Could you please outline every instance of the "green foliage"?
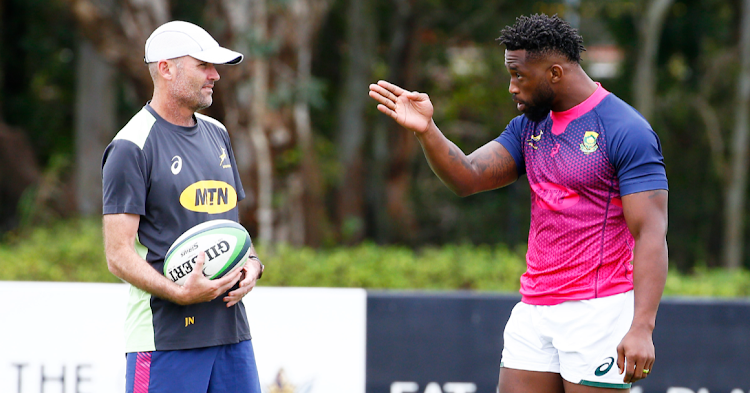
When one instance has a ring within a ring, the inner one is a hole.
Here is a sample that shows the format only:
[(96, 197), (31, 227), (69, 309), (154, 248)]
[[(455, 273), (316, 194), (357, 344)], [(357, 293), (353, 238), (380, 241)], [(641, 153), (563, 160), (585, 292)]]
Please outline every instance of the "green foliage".
[(495, 246), (449, 245), (438, 248), (425, 248), (417, 251), (401, 246), (379, 246), (369, 242), (349, 248), (340, 247), (327, 250), (299, 249), (286, 246), (281, 246), (267, 252), (264, 247), (259, 247), (258, 251), (266, 265), (266, 272), (260, 284), (270, 286), (353, 287), (380, 289), (458, 289), (496, 291), (518, 291), (519, 277), (525, 270), (523, 253), (512, 251), (501, 245)]
[(695, 269), (692, 274), (682, 274), (678, 272), (670, 271), (666, 284), (664, 296), (700, 296), (723, 297), (746, 297), (750, 296), (750, 271), (742, 270), (734, 272), (719, 268), (708, 269), (700, 267)]
[[(296, 248), (284, 245), (274, 247), (255, 245), (266, 267), (266, 272), (258, 285), (265, 286), (329, 287), (355, 287), (378, 289), (473, 290), (480, 291), (516, 292), (519, 288), (519, 277), (525, 270), (524, 249), (512, 250), (503, 245), (485, 245), (455, 244), (415, 250), (404, 246), (381, 246), (371, 243), (364, 243), (354, 247), (337, 247), (328, 249)], [(0, 280), (31, 281), (121, 282), (107, 270), (104, 253), (100, 219), (59, 221), (47, 227), (38, 227), (22, 233), (8, 235), (0, 245)], [(665, 296), (750, 297), (750, 270), (731, 272), (721, 269), (696, 268), (690, 275), (671, 269), (666, 283)]]
[(108, 271), (104, 255), (100, 220), (70, 220), (58, 222), (48, 227), (40, 227), (32, 229), (25, 233), (14, 235), (7, 235), (4, 243), (0, 244), (0, 280), (39, 281), (119, 282), (120, 281)]

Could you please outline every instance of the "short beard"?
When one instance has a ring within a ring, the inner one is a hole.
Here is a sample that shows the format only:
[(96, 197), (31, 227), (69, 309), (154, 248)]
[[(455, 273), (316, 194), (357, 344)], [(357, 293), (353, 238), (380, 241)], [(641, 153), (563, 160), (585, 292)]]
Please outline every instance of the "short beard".
[(532, 97), (531, 102), (526, 102), (520, 101), (525, 105), (525, 109), (523, 112), (527, 119), (533, 122), (538, 122), (547, 118), (555, 98), (555, 94), (551, 87), (548, 83), (542, 83)]
[(188, 81), (182, 77), (182, 62), (177, 62), (177, 68), (176, 83), (172, 85), (171, 90), (172, 96), (183, 106), (189, 108), (194, 112), (210, 107), (212, 103), (212, 96), (204, 97), (201, 92), (202, 88), (196, 92), (193, 87), (189, 85)]

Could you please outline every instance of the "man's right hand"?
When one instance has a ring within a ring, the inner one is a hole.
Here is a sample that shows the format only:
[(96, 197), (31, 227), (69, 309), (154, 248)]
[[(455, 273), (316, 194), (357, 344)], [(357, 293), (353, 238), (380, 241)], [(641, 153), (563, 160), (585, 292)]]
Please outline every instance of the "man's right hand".
[(374, 99), (380, 104), (376, 108), (383, 113), (391, 117), (400, 125), (416, 133), (423, 133), (427, 131), (432, 123), (432, 118), (434, 110), (428, 95), (424, 93), (413, 92), (409, 92), (391, 83), (382, 80), (375, 84), (369, 86), (369, 96)]
[(185, 283), (180, 289), (177, 298), (177, 303), (181, 305), (185, 305), (208, 302), (224, 294), (230, 289), (239, 281), (241, 274), (241, 269), (238, 269), (223, 277), (214, 280), (210, 280), (202, 274), (205, 260), (205, 252), (200, 252), (196, 260), (196, 264), (194, 267), (194, 271), (189, 274)]

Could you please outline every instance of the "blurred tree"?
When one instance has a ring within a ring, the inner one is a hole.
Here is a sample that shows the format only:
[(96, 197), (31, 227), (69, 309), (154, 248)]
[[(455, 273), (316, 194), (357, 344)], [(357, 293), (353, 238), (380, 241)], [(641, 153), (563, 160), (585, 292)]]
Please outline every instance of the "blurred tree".
[[(244, 220), (258, 225), (259, 239), (266, 241), (291, 241), (297, 244), (319, 245), (326, 235), (325, 224), (327, 220), (323, 204), (323, 193), (318, 171), (309, 111), (310, 86), (314, 84), (310, 71), (313, 38), (329, 6), (328, 1), (302, 0), (285, 3), (273, 3), (270, 12), (266, 0), (217, 0), (204, 2), (202, 13), (191, 17), (206, 20), (204, 26), (223, 42), (232, 42), (249, 54), (249, 61), (238, 66), (222, 68), (222, 93), (216, 96), (216, 104), (206, 112), (226, 122), (234, 139), (238, 140), (238, 163), (247, 182), (251, 213), (243, 216)], [(151, 81), (140, 55), (136, 56), (132, 48), (142, 48), (148, 34), (159, 25), (170, 19), (171, 3), (166, 1), (123, 0), (110, 6), (91, 0), (66, 0), (74, 15), (83, 34), (92, 41), (101, 54), (132, 80), (141, 99), (146, 100), (151, 94)], [(300, 198), (287, 198), (282, 208), (273, 206), (275, 191), (286, 197), (295, 193), (282, 189), (274, 190), (273, 134), (281, 135), (277, 146), (280, 152), (287, 152), (294, 147), (287, 143), (292, 140), (283, 135), (294, 134), (300, 159), (299, 169), (286, 176), (291, 179), (298, 175), (302, 180)], [(275, 220), (274, 209), (298, 213), (278, 216), (285, 221)], [(294, 229), (292, 238), (289, 230), (276, 232), (274, 227)], [(269, 89), (276, 97), (268, 96)], [(276, 98), (276, 105), (268, 106)]]
[(341, 172), (337, 187), (337, 217), (340, 227), (342, 241), (348, 244), (357, 243), (363, 240), (365, 235), (365, 182), (366, 178), (364, 146), (368, 124), (366, 124), (365, 111), (369, 99), (362, 88), (372, 82), (372, 71), (375, 55), (377, 35), (374, 5), (371, 0), (347, 0), (346, 36), (344, 75), (339, 106), (337, 140), (338, 156)]
[(750, 139), (750, 0), (743, 0), (740, 9), (740, 36), (739, 43), (740, 71), (737, 82), (734, 123), (732, 137), (731, 156), (728, 168), (729, 172), (728, 182), (726, 188), (724, 245), (724, 266), (735, 271), (742, 265), (744, 251), (746, 211), (745, 213), (748, 182), (748, 147)]
[(82, 215), (101, 214), (101, 155), (117, 129), (115, 74), (114, 64), (128, 76), (143, 99), (151, 95), (152, 84), (142, 58), (132, 48), (142, 48), (145, 42), (144, 32), (168, 18), (166, 3), (157, 1), (149, 2), (137, 1), (118, 3), (113, 0), (92, 2), (87, 0), (67, 0), (85, 38), (80, 40), (78, 46), (77, 81), (74, 129), (75, 143), (75, 175), (77, 210)]
[[(670, 193), (670, 209), (679, 213), (670, 216), (670, 251), (682, 269), (704, 263), (713, 266), (748, 266), (750, 261), (742, 246), (749, 239), (743, 228), (749, 217), (743, 203), (747, 190), (747, 141), (743, 124), (747, 104), (743, 102), (743, 50), (742, 39), (746, 22), (742, 19), (745, 14), (742, 1), (682, 0), (674, 3), (666, 24), (662, 47), (659, 53), (659, 91), (656, 106), (660, 111), (656, 116), (656, 125), (667, 132), (663, 139), (671, 186), (675, 192)], [(698, 124), (706, 130), (702, 136), (695, 131)]]
[[(267, 119), (269, 110), (268, 105), (269, 88), (271, 81), (269, 66), (269, 15), (266, 0), (255, 0), (251, 1), (224, 1), (220, 3), (223, 11), (214, 11), (215, 16), (226, 15), (230, 30), (233, 34), (232, 47), (248, 56), (241, 66), (230, 67), (227, 71), (236, 82), (236, 89), (218, 89), (224, 108), (224, 121), (228, 129), (232, 131), (235, 154), (249, 201), (240, 205), (244, 221), (255, 224), (258, 240), (271, 243), (274, 239), (274, 211), (273, 206), (274, 178), (273, 159), (270, 142), (267, 133), (269, 126)], [(243, 75), (235, 75), (238, 71)]]
[[(500, 30), (520, 15), (538, 12), (578, 15), (586, 47), (606, 45), (625, 51), (619, 74), (599, 79), (607, 88), (645, 113), (662, 141), (670, 184), (670, 256), (672, 265), (683, 270), (702, 264), (713, 266), (728, 264), (730, 244), (742, 246), (749, 236), (741, 227), (750, 217), (737, 204), (743, 205), (747, 162), (742, 126), (745, 112), (741, 54), (744, 23), (741, 0), (543, 0), (532, 2), (497, 0), (391, 0), (384, 2), (368, 0), (112, 0), (111, 4), (98, 0), (0, 0), (0, 121), (17, 131), (13, 134), (0, 124), (0, 175), (6, 187), (0, 194), (1, 229), (17, 223), (16, 202), (67, 199), (72, 161), (82, 168), (98, 169), (97, 137), (84, 127), (101, 121), (101, 136), (111, 136), (151, 95), (151, 81), (141, 58), (145, 38), (159, 23), (174, 18), (200, 23), (220, 41), (247, 54), (240, 66), (223, 67), (213, 106), (206, 113), (224, 122), (229, 129), (248, 198), (240, 205), (242, 220), (258, 240), (320, 245), (373, 239), (380, 243), (404, 242), (416, 246), (459, 242), (524, 244), (528, 231), (529, 190), (524, 178), (508, 188), (458, 199), (436, 178), (420, 153), (415, 138), (375, 110), (365, 93), (367, 84), (386, 78), (408, 89), (428, 92), (436, 108), (435, 119), (445, 134), (467, 153), (499, 135), (517, 113), (510, 98), (502, 48), (493, 42)], [(107, 78), (88, 56), (83, 39), (88, 40), (103, 61), (113, 67), (113, 88), (105, 88)], [(111, 127), (96, 106), (112, 98), (82, 92), (114, 93), (117, 120)], [(749, 255), (740, 251), (735, 264), (748, 265)], [(639, 61), (650, 58), (648, 71), (642, 71)], [(79, 184), (79, 196), (91, 185)], [(637, 96), (650, 97), (652, 104), (645, 103)]]
[(647, 119), (651, 119), (654, 108), (654, 101), (656, 97), (656, 85), (655, 81), (657, 57), (663, 25), (674, 0), (657, 0), (646, 2), (644, 15), (641, 19), (638, 28), (639, 51), (633, 89), (635, 93), (634, 107)]
[(149, 73), (143, 62), (142, 48), (148, 36), (155, 28), (169, 20), (169, 9), (167, 0), (126, 0), (108, 3), (92, 0), (64, 0), (74, 15), (78, 28), (85, 37), (92, 42), (94, 46), (104, 59), (115, 65), (120, 72), (124, 72), (133, 82), (138, 96), (143, 99), (151, 96), (153, 87)]
[(114, 80), (114, 70), (96, 51), (88, 40), (80, 40), (78, 47), (76, 102), (76, 112), (74, 124), (75, 132), (75, 159), (76, 203), (78, 212), (83, 215), (99, 215), (102, 210), (101, 164), (102, 153), (112, 138), (112, 131), (116, 129), (116, 95)]
[[(230, 115), (234, 133), (249, 129), (250, 140), (255, 150), (256, 179), (255, 220), (246, 217), (247, 222), (257, 222), (260, 240), (319, 246), (329, 236), (328, 219), (324, 204), (324, 186), (321, 180), (309, 107), (316, 99), (316, 85), (311, 73), (313, 41), (331, 3), (323, 0), (297, 0), (287, 3), (268, 3), (264, 0), (242, 1), (222, 1), (212, 20), (217, 21), (225, 19), (231, 21), (225, 28), (228, 36), (251, 55), (248, 63), (253, 70), (250, 74), (244, 71), (248, 65), (227, 71), (228, 81), (224, 96), (229, 98), (222, 104), (232, 106), (229, 110), (219, 107)], [(283, 156), (297, 155), (292, 169), (286, 173), (277, 173), (272, 155)], [(251, 79), (252, 103), (246, 89), (239, 88), (248, 84), (247, 77)], [(274, 206), (274, 196), (284, 201)], [(287, 181), (275, 181), (278, 176)], [(247, 26), (254, 26), (249, 32)]]
[(324, 187), (321, 178), (310, 115), (310, 105), (315, 96), (312, 74), (312, 58), (314, 39), (330, 6), (330, 0), (293, 0), (291, 5), (292, 11), (292, 24), (295, 28), (295, 35), (292, 39), (296, 57), (296, 92), (293, 105), (294, 126), (298, 137), (298, 147), (301, 153), (301, 171), (304, 185), (302, 203), (302, 210), (304, 214), (304, 244), (315, 246), (320, 246), (330, 231), (328, 227), (328, 218), (324, 204)]
[[(0, 180), (4, 185), (0, 193), (0, 232), (13, 229), (36, 210), (45, 210), (55, 217), (68, 216), (76, 210), (71, 205), (73, 193), (66, 185), (70, 175), (66, 157), (71, 152), (73, 144), (70, 131), (73, 115), (73, 89), (75, 78), (71, 65), (74, 60), (75, 32), (70, 27), (70, 16), (60, 4), (43, 0), (0, 0), (0, 107)], [(42, 175), (45, 167), (52, 167), (55, 172)]]
[[(413, 206), (410, 202), (409, 194), (412, 178), (409, 165), (415, 156), (417, 143), (415, 137), (388, 118), (380, 116), (379, 121), (385, 122), (385, 133), (380, 133), (376, 136), (384, 139), (374, 142), (378, 145), (387, 146), (385, 161), (376, 161), (384, 165), (373, 169), (383, 175), (384, 211), (378, 212), (388, 218), (388, 225), (386, 229), (390, 241), (412, 242), (418, 229)], [(420, 84), (417, 79), (416, 64), (420, 41), (419, 33), (420, 28), (417, 16), (421, 13), (415, 8), (421, 5), (415, 0), (392, 0), (393, 11), (389, 25), (391, 34), (387, 52), (385, 56), (388, 68), (387, 80), (409, 90), (418, 90)]]

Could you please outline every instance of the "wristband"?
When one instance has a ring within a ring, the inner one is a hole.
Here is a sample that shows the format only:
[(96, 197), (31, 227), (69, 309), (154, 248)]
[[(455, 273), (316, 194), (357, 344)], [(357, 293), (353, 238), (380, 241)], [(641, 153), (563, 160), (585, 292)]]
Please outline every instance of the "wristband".
[(260, 267), (260, 270), (256, 279), (257, 280), (261, 278), (265, 267), (264, 265), (257, 256), (253, 255), (252, 255), (247, 258), (255, 260), (259, 263)]

